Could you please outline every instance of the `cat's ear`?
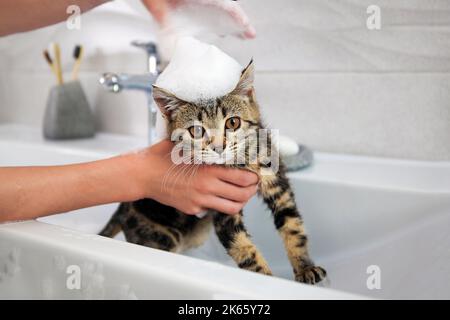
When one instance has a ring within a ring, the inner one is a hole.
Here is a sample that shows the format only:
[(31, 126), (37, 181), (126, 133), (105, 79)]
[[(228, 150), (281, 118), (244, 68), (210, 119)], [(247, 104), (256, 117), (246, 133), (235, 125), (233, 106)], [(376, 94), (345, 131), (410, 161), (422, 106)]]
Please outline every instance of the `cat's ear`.
[(253, 91), (254, 75), (254, 68), (253, 59), (252, 59), (245, 69), (242, 72), (238, 83), (236, 87), (233, 91), (232, 93), (236, 95), (246, 96), (250, 96), (251, 95)]
[(152, 92), (153, 98), (163, 115), (170, 119), (174, 111), (178, 109), (182, 105), (186, 103), (171, 93), (159, 87), (152, 85), (153, 89)]

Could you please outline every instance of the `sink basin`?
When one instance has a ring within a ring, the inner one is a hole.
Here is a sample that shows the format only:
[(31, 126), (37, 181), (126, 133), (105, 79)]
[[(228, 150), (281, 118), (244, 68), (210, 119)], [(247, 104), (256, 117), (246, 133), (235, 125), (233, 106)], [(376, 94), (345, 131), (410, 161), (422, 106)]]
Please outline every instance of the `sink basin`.
[[(266, 258), (274, 273), (273, 278), (237, 269), (213, 233), (205, 244), (182, 255), (169, 253), (124, 242), (122, 233), (115, 240), (96, 235), (112, 214), (118, 204), (105, 205), (42, 218), (35, 221), (14, 222), (0, 225), (0, 298), (113, 298), (138, 299), (152, 298), (209, 299), (222, 298), (320, 299), (379, 298), (450, 299), (450, 167), (450, 162), (423, 162), (320, 153), (315, 153), (315, 165), (305, 170), (289, 174), (311, 241), (311, 253), (315, 261), (327, 269), (330, 279), (317, 287), (292, 282), (293, 275), (282, 244), (274, 228), (270, 214), (259, 198), (252, 199), (244, 210), (245, 222), (255, 242)], [(114, 155), (145, 146), (145, 141), (130, 137), (101, 134), (90, 140), (79, 140), (67, 142), (46, 142), (40, 136), (40, 132), (31, 128), (14, 125), (1, 125), (0, 130), (0, 166), (13, 165), (47, 165), (89, 161)], [(74, 289), (68, 288), (67, 282), (74, 270), (80, 270), (82, 286)], [(375, 276), (377, 285), (371, 285)]]

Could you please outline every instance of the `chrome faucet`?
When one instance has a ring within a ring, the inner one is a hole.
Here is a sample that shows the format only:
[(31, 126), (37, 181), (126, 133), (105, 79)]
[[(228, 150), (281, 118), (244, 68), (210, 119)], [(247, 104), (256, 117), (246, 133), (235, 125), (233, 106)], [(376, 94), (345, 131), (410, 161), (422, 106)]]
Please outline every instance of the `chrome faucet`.
[(119, 74), (111, 73), (104, 73), (99, 81), (106, 89), (112, 92), (117, 93), (123, 90), (138, 90), (142, 91), (147, 95), (148, 115), (148, 141), (150, 145), (153, 141), (154, 137), (153, 138), (156, 119), (156, 108), (153, 101), (152, 94), (152, 84), (154, 84), (159, 74), (159, 63), (160, 61), (156, 45), (152, 42), (133, 41), (131, 45), (145, 50), (147, 54), (147, 72), (140, 75)]

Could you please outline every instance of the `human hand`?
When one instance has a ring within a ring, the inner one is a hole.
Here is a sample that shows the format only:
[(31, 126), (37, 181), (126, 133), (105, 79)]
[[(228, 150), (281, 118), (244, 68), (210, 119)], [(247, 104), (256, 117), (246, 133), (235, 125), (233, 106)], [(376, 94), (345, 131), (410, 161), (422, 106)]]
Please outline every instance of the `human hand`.
[(246, 14), (239, 4), (235, 1), (213, 0), (142, 0), (143, 3), (158, 23), (162, 25), (164, 24), (169, 10), (172, 10), (183, 5), (192, 4), (204, 6), (207, 6), (218, 9), (230, 17), (235, 23), (238, 28), (242, 30), (241, 37), (249, 39), (254, 38), (256, 34), (255, 30), (250, 23)]
[(137, 169), (138, 178), (144, 197), (152, 198), (164, 204), (174, 207), (187, 214), (198, 214), (207, 209), (212, 209), (229, 214), (237, 214), (257, 191), (258, 177), (253, 172), (216, 166), (204, 165), (174, 165), (171, 159), (170, 154), (174, 144), (168, 140), (164, 140), (139, 153), (140, 159)]

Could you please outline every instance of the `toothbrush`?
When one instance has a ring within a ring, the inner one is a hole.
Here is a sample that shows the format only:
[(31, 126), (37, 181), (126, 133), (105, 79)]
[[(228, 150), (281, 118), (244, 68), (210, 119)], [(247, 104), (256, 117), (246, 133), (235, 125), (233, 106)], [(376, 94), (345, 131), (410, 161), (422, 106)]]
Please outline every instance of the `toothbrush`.
[(51, 58), (49, 53), (48, 50), (44, 50), (43, 53), (45, 59), (49, 65), (54, 75), (57, 76), (57, 72), (54, 64), (52, 59)]
[(54, 43), (52, 44), (53, 48), (55, 57), (55, 68), (56, 68), (58, 84), (62, 84), (63, 82), (62, 70), (61, 63), (61, 59), (60, 48), (58, 44), (56, 43)]
[(78, 78), (79, 66), (80, 68), (81, 61), (83, 54), (83, 48), (81, 45), (77, 45), (74, 49), (73, 56), (75, 60), (75, 62), (72, 73), (72, 79), (75, 80)]

